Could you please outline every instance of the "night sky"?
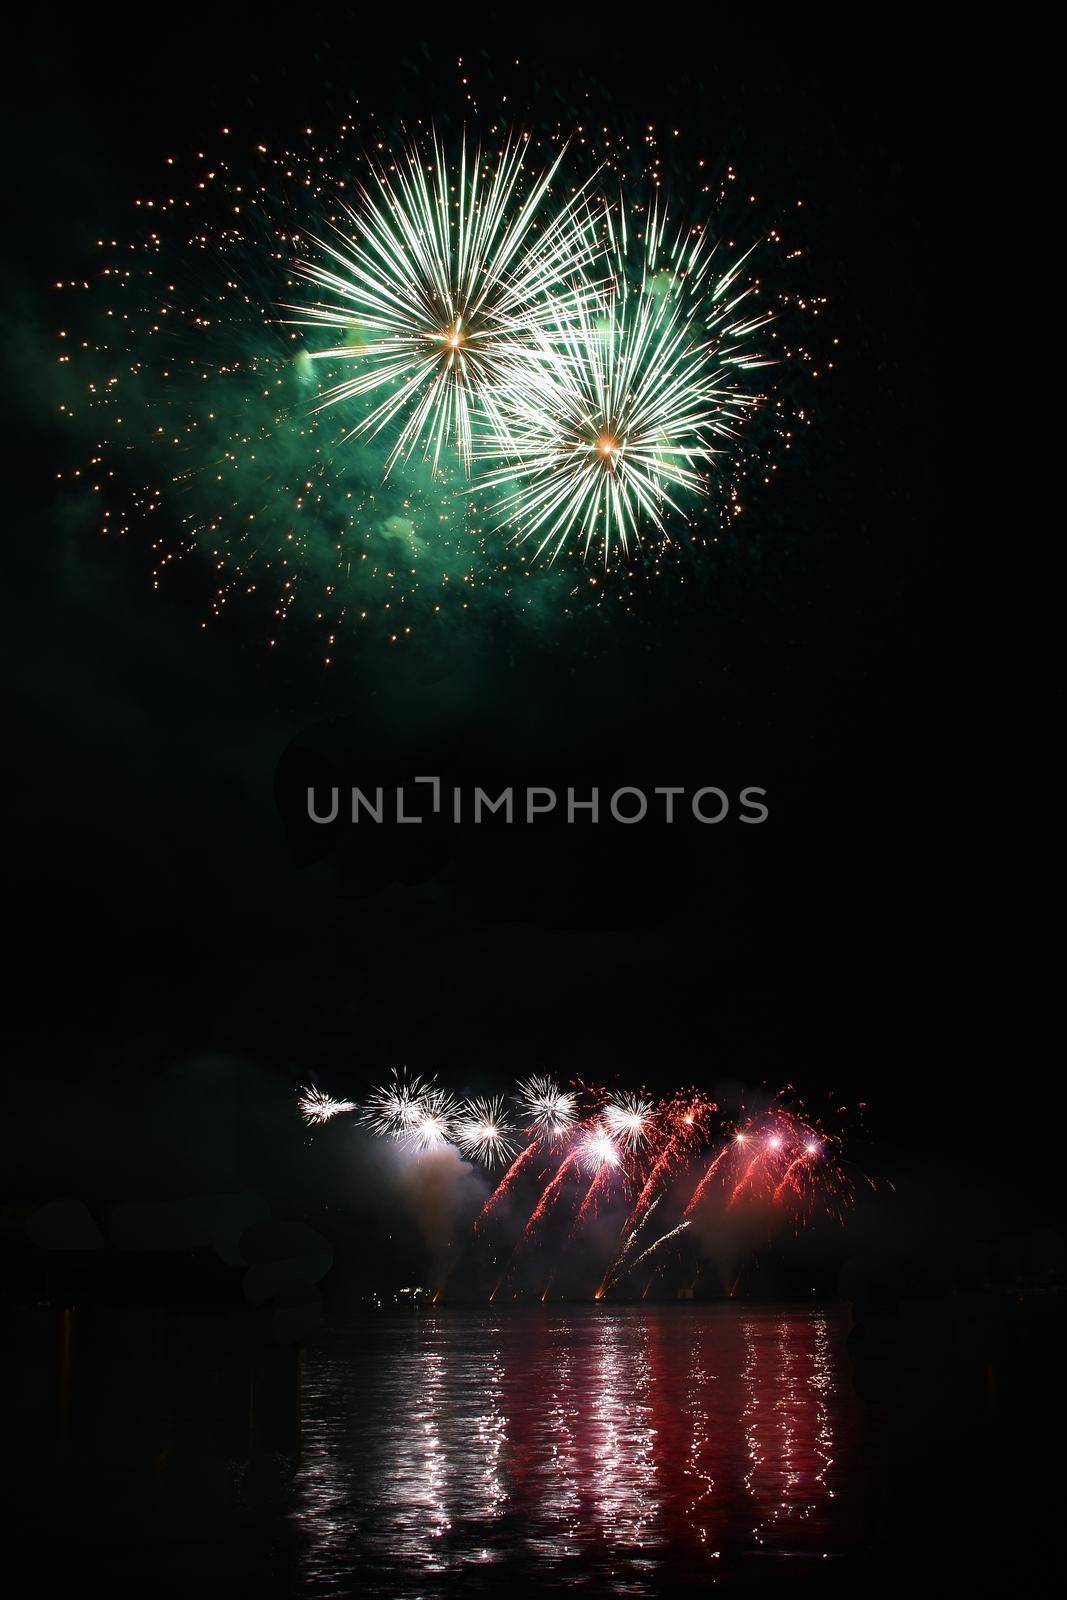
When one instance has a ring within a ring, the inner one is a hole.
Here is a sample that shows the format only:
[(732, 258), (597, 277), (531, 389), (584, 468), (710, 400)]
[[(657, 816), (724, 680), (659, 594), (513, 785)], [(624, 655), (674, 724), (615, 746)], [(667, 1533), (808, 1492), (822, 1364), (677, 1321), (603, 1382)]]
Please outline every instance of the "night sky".
[[(849, 1153), (901, 1185), (901, 1247), (915, 1240), (928, 1205), (987, 1248), (1051, 1221), (1049, 1034), (1055, 977), (1047, 894), (1054, 823), (1046, 560), (1054, 529), (1041, 500), (1056, 455), (1041, 389), (1051, 250), (1033, 152), (1012, 111), (1022, 69), (1000, 64), (1007, 94), (991, 94), (963, 42), (935, 25), (833, 36), (817, 19), (748, 31), (716, 21), (640, 32), (547, 15), (429, 25), (295, 14), (274, 25), (236, 25), (194, 5), (152, 38), (88, 22), (30, 24), (9, 59), (8, 197), (15, 214), (3, 269), (6, 441), (4, 838), (10, 998), (5, 1007), (8, 1192), (14, 1200), (172, 1192), (253, 1182), (300, 1210), (318, 1202), (302, 1130), (281, 1131), (297, 1083), (356, 1094), (395, 1063), (489, 1090), (537, 1066), (612, 1084), (794, 1084), (815, 1108), (866, 1103)], [(192, 583), (152, 588), (144, 542), (91, 537), (53, 481), (70, 460), (48, 389), (58, 311), (48, 285), (86, 264), (90, 240), (129, 225), (129, 199), (156, 183), (161, 157), (219, 126), (272, 135), (330, 119), (356, 91), (381, 108), (435, 110), (462, 52), (491, 83), (517, 53), (528, 104), (578, 107), (590, 85), (634, 123), (678, 120), (765, 192), (804, 196), (807, 263), (842, 345), (836, 371), (811, 394), (811, 426), (735, 539), (709, 553), (699, 584), (649, 584), (630, 615), (528, 630), (486, 614), (395, 651), (364, 644), (326, 671), (298, 625), (276, 652), (236, 609), (205, 632)], [(308, 762), (345, 751), (367, 772), (440, 771), (461, 782), (761, 784), (772, 818), (762, 829), (619, 829), (363, 835), (312, 852), (291, 805)], [(227, 1108), (221, 1131), (203, 1125), (212, 1103)]]

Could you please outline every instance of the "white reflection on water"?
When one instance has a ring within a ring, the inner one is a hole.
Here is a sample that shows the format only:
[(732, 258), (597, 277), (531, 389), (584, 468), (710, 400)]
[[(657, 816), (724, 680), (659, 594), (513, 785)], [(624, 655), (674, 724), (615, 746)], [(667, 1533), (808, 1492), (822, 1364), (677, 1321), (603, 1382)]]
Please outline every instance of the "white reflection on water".
[(581, 1425), (581, 1410), (574, 1372), (571, 1326), (566, 1320), (554, 1323), (547, 1345), (547, 1397), (540, 1429), (541, 1442), (538, 1454), (541, 1464), (540, 1518), (527, 1531), (524, 1542), (541, 1563), (576, 1555), (582, 1527), (582, 1498), (578, 1487), (580, 1480), (579, 1434)]
[(591, 1364), (591, 1385), (586, 1442), (591, 1461), (589, 1471), (593, 1533), (641, 1567), (641, 1554), (650, 1543), (659, 1505), (658, 1484), (653, 1456), (654, 1432), (649, 1401), (651, 1381), (647, 1320), (623, 1323), (617, 1318), (602, 1318), (595, 1333)]
[(502, 1584), (593, 1584), (600, 1593), (653, 1594), (668, 1580), (700, 1582), (729, 1566), (785, 1557), (815, 1560), (844, 1547), (844, 1518), (836, 1494), (853, 1466), (843, 1317), (835, 1310), (745, 1310), (727, 1306), (453, 1312), (371, 1321), (335, 1331), (308, 1357), (304, 1394), (305, 1431), (293, 1518), (301, 1538), (307, 1592), (342, 1593), (354, 1578), (362, 1592), (396, 1597), (442, 1594), (455, 1579), (473, 1592), (499, 1593)]

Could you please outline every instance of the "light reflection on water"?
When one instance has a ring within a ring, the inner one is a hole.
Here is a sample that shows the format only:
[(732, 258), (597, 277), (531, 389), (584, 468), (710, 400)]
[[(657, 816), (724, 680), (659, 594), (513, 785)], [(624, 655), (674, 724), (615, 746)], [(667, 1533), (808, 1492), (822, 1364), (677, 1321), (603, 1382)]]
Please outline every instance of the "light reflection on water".
[(473, 1592), (499, 1592), (502, 1586), (587, 1587), (600, 1594), (655, 1595), (669, 1582), (697, 1582), (787, 1563), (794, 1576), (847, 1551), (850, 1491), (856, 1491), (854, 1414), (844, 1342), (846, 1323), (838, 1308), (669, 1307), (449, 1312), (363, 1323), (334, 1331), (306, 1356), (303, 1443), (293, 1511), (305, 1591), (315, 1595), (359, 1591), (402, 1598), (443, 1593), (457, 1582)]

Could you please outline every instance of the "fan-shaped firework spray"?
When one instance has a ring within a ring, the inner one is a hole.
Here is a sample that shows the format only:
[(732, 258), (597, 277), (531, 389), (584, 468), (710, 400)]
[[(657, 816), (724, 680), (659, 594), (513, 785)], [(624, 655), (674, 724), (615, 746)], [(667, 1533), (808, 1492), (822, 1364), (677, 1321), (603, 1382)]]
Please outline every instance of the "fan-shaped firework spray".
[[(542, 1250), (552, 1250), (551, 1284), (564, 1262), (598, 1251), (595, 1299), (624, 1289), (634, 1270), (654, 1255), (657, 1274), (678, 1257), (667, 1247), (683, 1238), (705, 1240), (721, 1228), (735, 1234), (738, 1215), (747, 1227), (805, 1226), (822, 1214), (840, 1223), (853, 1200), (854, 1183), (831, 1134), (777, 1099), (728, 1128), (716, 1116), (716, 1104), (698, 1090), (686, 1089), (656, 1101), (643, 1094), (581, 1086), (565, 1090), (542, 1074), (520, 1083), (512, 1098), (531, 1137), (518, 1149), (503, 1095), (458, 1100), (434, 1082), (396, 1072), (367, 1098), (362, 1119), (375, 1133), (394, 1140), (414, 1161), (453, 1145), (459, 1155), (485, 1169), (508, 1164), (472, 1224), (484, 1248), (505, 1252), (494, 1296), (528, 1255), (527, 1277)], [(353, 1104), (305, 1089), (297, 1101), (304, 1119), (320, 1122)], [(606, 1253), (604, 1227), (587, 1226), (593, 1216), (618, 1228), (616, 1244)], [(648, 1242), (645, 1230), (654, 1213), (669, 1223), (657, 1239)], [(499, 1204), (505, 1196), (520, 1202), (520, 1211)]]

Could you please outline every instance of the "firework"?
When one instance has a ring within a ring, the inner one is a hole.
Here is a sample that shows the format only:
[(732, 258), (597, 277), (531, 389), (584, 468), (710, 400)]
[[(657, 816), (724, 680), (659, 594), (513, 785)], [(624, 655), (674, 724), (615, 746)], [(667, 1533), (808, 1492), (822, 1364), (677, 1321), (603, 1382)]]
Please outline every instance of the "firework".
[(647, 1209), (658, 1184), (701, 1141), (705, 1121), (716, 1109), (715, 1104), (699, 1095), (687, 1092), (676, 1097), (662, 1108), (657, 1120), (662, 1137), (662, 1144), (638, 1198), (629, 1221), (634, 1222)]
[(443, 444), (453, 444), (470, 467), (475, 409), (498, 433), (504, 426), (497, 396), (515, 380), (516, 349), (536, 337), (552, 341), (593, 293), (582, 275), (597, 246), (586, 199), (582, 190), (553, 214), (546, 202), (563, 153), (522, 193), (526, 140), (510, 138), (491, 167), (463, 141), (456, 166), (449, 163), (435, 135), (432, 161), (415, 148), (389, 173), (378, 171), (331, 240), (314, 240), (324, 261), (298, 263), (294, 271), (321, 292), (323, 299), (296, 310), (298, 322), (342, 333), (341, 345), (311, 353), (315, 359), (340, 360), (354, 370), (324, 394), (325, 407), (387, 391), (351, 433), (373, 436), (396, 421), (400, 425), (385, 470), (418, 448), (437, 465)]
[[(687, 1158), (691, 1151), (699, 1145), (706, 1120), (716, 1110), (714, 1103), (693, 1092), (685, 1092), (662, 1104), (652, 1117), (646, 1101), (641, 1124), (646, 1134), (651, 1125), (658, 1136), (659, 1146), (637, 1198), (620, 1234), (620, 1246), (602, 1279), (596, 1297), (600, 1299), (611, 1283), (616, 1280), (640, 1233), (662, 1196), (657, 1190)], [(633, 1097), (620, 1097), (619, 1105), (626, 1105), (632, 1115), (638, 1106)]]
[(475, 1226), (480, 1226), (512, 1186), (519, 1174), (540, 1147), (540, 1139), (536, 1138), (523, 1148), (511, 1163), (486, 1203)]
[(618, 1161), (602, 1159), (597, 1166), (578, 1211), (571, 1229), (571, 1235), (575, 1232), (595, 1205), (599, 1196), (606, 1188), (612, 1172)]
[(606, 1126), (627, 1149), (634, 1150), (648, 1138), (653, 1111), (652, 1102), (635, 1095), (623, 1093), (604, 1107), (603, 1116)]
[[(709, 1165), (697, 1186), (687, 1206), (685, 1216), (690, 1215), (695, 1209), (722, 1163), (730, 1151), (730, 1145), (726, 1145), (715, 1157)], [(738, 1134), (735, 1138), (735, 1143), (741, 1142), (743, 1136)]]
[(432, 1090), (432, 1085), (426, 1084), (418, 1076), (409, 1079), (404, 1071), (394, 1071), (385, 1085), (372, 1091), (363, 1108), (362, 1119), (376, 1134), (400, 1137), (409, 1133), (415, 1122), (424, 1099)]
[[(714, 175), (684, 140), (628, 142), (606, 107), (565, 152), (558, 129), (579, 111), (557, 106), (518, 140), (495, 125), (412, 151), (390, 108), (326, 98), (316, 128), (279, 129), (267, 144), (227, 131), (168, 158), (157, 185), (138, 196), (133, 230), (97, 240), (90, 259), (58, 265), (54, 403), (69, 437), (70, 469), (60, 472), (94, 534), (143, 540), (154, 589), (180, 580), (182, 595), (198, 596), (196, 624), (250, 630), (267, 649), (308, 649), (333, 669), (380, 645), (433, 649), (449, 629), (498, 610), (545, 625), (583, 613), (586, 627), (604, 627), (613, 608), (640, 609), (640, 584), (690, 572), (691, 555), (750, 514), (812, 413), (799, 380), (836, 364), (816, 322), (826, 307), (809, 275), (801, 239), (758, 228), (746, 204), (740, 247), (707, 243), (738, 235), (740, 191), (728, 169)], [(614, 192), (666, 183), (706, 231), (676, 230), (661, 210), (631, 226)], [(756, 409), (751, 367), (757, 345), (774, 355), (783, 379)], [(571, 565), (602, 542), (615, 582), (577, 580)], [(589, 393), (619, 400), (596, 434)], [(759, 341), (757, 293), (777, 321)], [(641, 539), (642, 560), (618, 559)], [(472, 107), (465, 64), (461, 104)]]
[(519, 1084), (516, 1095), (520, 1116), (525, 1126), (552, 1140), (560, 1139), (572, 1129), (577, 1115), (576, 1098), (571, 1092), (563, 1091), (547, 1076), (534, 1075)]
[(818, 1154), (818, 1147), (814, 1143), (808, 1142), (804, 1147), (790, 1162), (774, 1190), (773, 1199), (777, 1201), (781, 1196), (785, 1188), (791, 1184), (799, 1194), (799, 1186), (797, 1176), (797, 1170), (804, 1163), (813, 1159)]
[(461, 1151), (468, 1159), (480, 1161), (489, 1168), (502, 1164), (514, 1155), (515, 1147), (512, 1137), (513, 1131), (506, 1120), (503, 1096), (484, 1099), (475, 1099), (466, 1103), (461, 1110), (456, 1125), (456, 1140)]
[(589, 1170), (598, 1173), (605, 1167), (609, 1169), (618, 1167), (623, 1157), (619, 1145), (604, 1126), (594, 1125), (585, 1136), (579, 1147), (580, 1157)]
[(690, 1220), (684, 1220), (664, 1234), (651, 1245), (633, 1262), (631, 1270), (635, 1269), (663, 1245), (671, 1239), (679, 1235), (691, 1225)]
[[(715, 1122), (716, 1104), (696, 1089), (683, 1089), (657, 1101), (627, 1090), (610, 1092), (586, 1083), (566, 1092), (545, 1075), (522, 1080), (513, 1094), (457, 1099), (435, 1081), (396, 1072), (369, 1096), (361, 1114), (366, 1125), (413, 1157), (450, 1146), (487, 1169), (505, 1169), (472, 1225), (476, 1236), (505, 1194), (525, 1200), (519, 1216), (507, 1207), (492, 1234), (481, 1241), (497, 1270), (495, 1299), (521, 1255), (529, 1255), (527, 1283), (543, 1251), (553, 1252), (549, 1286), (568, 1260), (583, 1252), (590, 1258), (590, 1287), (596, 1301), (618, 1288), (651, 1256), (656, 1260), (645, 1293), (671, 1256), (662, 1246), (686, 1233), (706, 1247), (718, 1236), (730, 1250), (738, 1241), (792, 1226), (798, 1230), (822, 1216), (843, 1224), (854, 1197), (854, 1180), (839, 1153), (839, 1138), (788, 1107), (781, 1095), (729, 1128)], [(306, 1122), (322, 1122), (355, 1106), (307, 1088), (297, 1102)], [(521, 1149), (506, 1108), (511, 1099), (529, 1136)], [(666, 1230), (651, 1242), (645, 1229), (658, 1211)], [(582, 1227), (594, 1215), (602, 1219), (599, 1228)]]
[(631, 283), (631, 258), (638, 248), (622, 207), (618, 227), (609, 219), (608, 250), (614, 273), (614, 288), (606, 301), (575, 300), (565, 321), (531, 330), (523, 380), (510, 383), (499, 408), (504, 421), (480, 447), (478, 454), (496, 462), (483, 481), (503, 494), (497, 516), (520, 543), (530, 538), (552, 560), (571, 542), (586, 556), (596, 546), (607, 564), (614, 549), (625, 558), (645, 527), (666, 536), (665, 512), (686, 515), (680, 500), (707, 495), (709, 471), (758, 397), (738, 382), (739, 373), (764, 363), (745, 342), (767, 319), (742, 306), (751, 290), (734, 291), (741, 265), (738, 261), (712, 282), (712, 249), (703, 230), (667, 237), (665, 216), (653, 207), (646, 221), (638, 281)]
[(717, 1176), (721, 1181), (719, 1195), (727, 1211), (746, 1201), (787, 1211), (798, 1223), (818, 1209), (841, 1222), (853, 1199), (853, 1183), (846, 1169), (836, 1157), (833, 1141), (781, 1105), (771, 1111), (751, 1118), (731, 1135), (712, 1160), (697, 1185), (682, 1215), (689, 1218), (701, 1204), (710, 1205)]
[(307, 1087), (302, 1089), (298, 1098), (298, 1107), (303, 1118), (310, 1125), (322, 1125), (338, 1115), (359, 1111), (357, 1104), (349, 1100), (337, 1100), (315, 1088)]
[(562, 1159), (556, 1172), (543, 1191), (529, 1218), (523, 1233), (524, 1238), (529, 1235), (543, 1217), (557, 1195), (567, 1175), (573, 1168), (580, 1154), (580, 1146), (574, 1146)]
[(403, 1141), (411, 1148), (420, 1153), (436, 1151), (457, 1139), (457, 1121), (460, 1109), (457, 1101), (443, 1090), (432, 1087), (421, 1092), (416, 1102), (409, 1122), (402, 1135)]

